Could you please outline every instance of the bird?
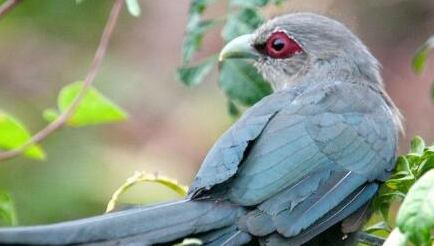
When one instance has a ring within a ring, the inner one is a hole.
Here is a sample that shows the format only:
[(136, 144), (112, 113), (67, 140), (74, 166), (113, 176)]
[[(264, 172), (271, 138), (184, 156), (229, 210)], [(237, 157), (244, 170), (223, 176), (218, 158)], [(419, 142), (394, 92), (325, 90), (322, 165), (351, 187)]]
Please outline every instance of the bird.
[(272, 87), (273, 92), (245, 111), (241, 116), (211, 147), (190, 187), (186, 198), (178, 201), (141, 206), (89, 218), (47, 225), (0, 228), (0, 245), (91, 245), (95, 246), (118, 245), (170, 245), (185, 238), (197, 238), (206, 246), (260, 245), (267, 246), (333, 246), (356, 245), (357, 236), (371, 212), (370, 205), (379, 188), (389, 177), (395, 166), (398, 140), (402, 131), (402, 118), (400, 112), (386, 92), (380, 73), (380, 64), (360, 39), (341, 23), (333, 19), (313, 13), (301, 12), (282, 15), (266, 21), (252, 33), (239, 36), (225, 45), (218, 56), (221, 62), (231, 59), (249, 59), (257, 70)]

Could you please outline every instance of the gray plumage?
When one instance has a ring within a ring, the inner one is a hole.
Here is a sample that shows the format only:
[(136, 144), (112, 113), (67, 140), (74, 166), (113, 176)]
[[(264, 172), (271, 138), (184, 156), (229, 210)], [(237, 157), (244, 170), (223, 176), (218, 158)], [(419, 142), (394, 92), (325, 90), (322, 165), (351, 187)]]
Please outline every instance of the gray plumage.
[(272, 85), (274, 93), (266, 97), (245, 112), (241, 118), (218, 140), (209, 152), (190, 188), (187, 200), (181, 202), (137, 208), (83, 220), (46, 226), (0, 229), (0, 244), (62, 245), (67, 244), (112, 245), (147, 245), (170, 242), (186, 237), (197, 237), (202, 239), (206, 245), (240, 245), (256, 239), (262, 245), (317, 246), (321, 245), (336, 246), (354, 244), (356, 234), (369, 214), (369, 204), (380, 184), (386, 180), (394, 167), (398, 136), (402, 129), (399, 112), (385, 92), (379, 72), (379, 64), (359, 39), (339, 22), (318, 15), (307, 13), (296, 13), (275, 18), (261, 26), (251, 37), (249, 46), (261, 46), (276, 32), (282, 32), (302, 47), (303, 52), (295, 52), (287, 57), (278, 59), (244, 48), (250, 57), (256, 56), (255, 66)]

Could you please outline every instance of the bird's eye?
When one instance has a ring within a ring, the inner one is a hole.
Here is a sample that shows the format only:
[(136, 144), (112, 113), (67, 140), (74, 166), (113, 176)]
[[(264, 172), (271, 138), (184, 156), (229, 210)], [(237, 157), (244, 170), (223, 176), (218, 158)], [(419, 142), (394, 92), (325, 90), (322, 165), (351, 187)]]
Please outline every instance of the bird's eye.
[(265, 46), (265, 50), (267, 55), (273, 58), (282, 59), (287, 58), (295, 54), (299, 53), (303, 51), (299, 44), (287, 35), (286, 33), (282, 32), (274, 32), (268, 39)]

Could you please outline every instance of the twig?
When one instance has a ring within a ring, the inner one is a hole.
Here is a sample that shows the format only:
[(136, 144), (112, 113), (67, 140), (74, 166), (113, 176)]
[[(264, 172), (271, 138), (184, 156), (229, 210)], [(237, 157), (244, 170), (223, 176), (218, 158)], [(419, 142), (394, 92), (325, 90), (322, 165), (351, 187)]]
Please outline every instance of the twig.
[(119, 198), (123, 193), (131, 187), (139, 183), (146, 182), (152, 182), (161, 184), (169, 188), (180, 195), (180, 196), (185, 197), (187, 193), (188, 187), (181, 185), (175, 180), (165, 177), (159, 177), (156, 175), (147, 174), (146, 172), (135, 172), (134, 175), (127, 179), (127, 181), (114, 192), (108, 204), (106, 210), (106, 214), (114, 209)]
[(385, 240), (384, 238), (373, 235), (362, 231), (358, 233), (358, 238), (357, 238), (359, 243), (362, 243), (373, 246), (381, 246), (384, 244)]
[(100, 40), (100, 42), (89, 70), (84, 80), (82, 88), (68, 109), (52, 122), (44, 128), (31, 137), (29, 141), (21, 146), (9, 151), (7, 151), (0, 153), (0, 162), (17, 156), (33, 145), (40, 142), (45, 139), (51, 134), (66, 124), (68, 119), (74, 112), (85, 95), (87, 91), (94, 81), (98, 70), (105, 55), (109, 41), (112, 35), (114, 27), (120, 14), (124, 0), (115, 0), (114, 4)]
[(23, 0), (9, 0), (5, 2), (0, 6), (0, 18), (1, 18), (7, 13), (18, 3), (22, 1)]

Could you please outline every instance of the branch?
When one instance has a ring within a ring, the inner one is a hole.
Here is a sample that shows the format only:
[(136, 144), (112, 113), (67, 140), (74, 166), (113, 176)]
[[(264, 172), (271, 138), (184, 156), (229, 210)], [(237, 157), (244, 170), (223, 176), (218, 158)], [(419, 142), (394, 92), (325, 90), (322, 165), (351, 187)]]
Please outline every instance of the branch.
[(358, 237), (357, 239), (359, 243), (363, 243), (367, 245), (376, 246), (381, 246), (384, 244), (385, 240), (384, 238), (373, 235), (362, 231), (358, 233)]
[(84, 80), (83, 85), (79, 93), (68, 109), (52, 122), (33, 136), (31, 138), (28, 142), (12, 150), (0, 153), (0, 162), (18, 156), (28, 148), (44, 140), (51, 134), (66, 124), (68, 119), (75, 111), (79, 104), (94, 81), (98, 70), (105, 55), (109, 41), (112, 35), (114, 27), (120, 14), (124, 0), (115, 0), (114, 4), (100, 40), (100, 42), (89, 70)]
[(22, 1), (23, 0), (9, 0), (5, 2), (0, 6), (0, 18), (4, 17), (4, 15), (8, 13), (16, 4)]

